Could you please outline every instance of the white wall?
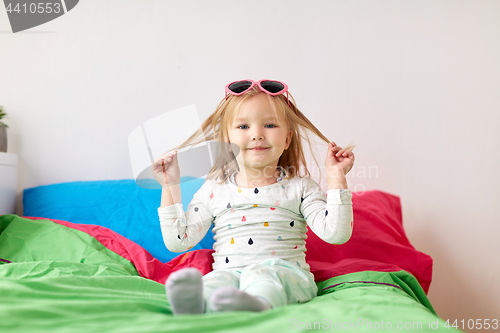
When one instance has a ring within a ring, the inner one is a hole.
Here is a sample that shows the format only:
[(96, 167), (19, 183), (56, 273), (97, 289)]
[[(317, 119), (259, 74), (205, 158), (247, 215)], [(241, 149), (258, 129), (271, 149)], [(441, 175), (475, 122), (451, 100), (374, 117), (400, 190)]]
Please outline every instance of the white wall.
[(406, 231), (414, 247), (434, 257), (434, 274), (429, 296), (439, 315), (445, 319), (472, 319), (497, 318), (500, 311), (498, 280), (499, 272), (499, 208), (500, 86), (500, 2), (483, 0), (465, 1), (404, 1), (394, 0), (372, 1), (108, 1), (84, 0), (65, 16), (27, 31), (12, 35), (5, 10), (0, 10), (0, 102), (9, 114), (9, 152), (20, 154), (19, 192), (28, 187), (70, 181), (132, 178), (127, 146), (128, 134), (146, 120), (182, 106), (196, 104), (202, 120), (209, 115), (223, 96), (224, 85), (232, 80), (271, 78), (286, 82), (300, 107), (327, 137), (341, 145), (355, 142), (356, 165), (349, 175), (351, 190), (378, 189), (401, 196)]

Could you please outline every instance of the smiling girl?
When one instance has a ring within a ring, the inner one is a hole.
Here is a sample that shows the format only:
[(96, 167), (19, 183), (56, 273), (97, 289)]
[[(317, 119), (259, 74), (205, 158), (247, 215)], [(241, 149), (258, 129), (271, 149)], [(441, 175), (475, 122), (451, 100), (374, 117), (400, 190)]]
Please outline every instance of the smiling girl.
[[(351, 147), (343, 149), (327, 139), (297, 108), (288, 94), (288, 87), (283, 82), (268, 80), (259, 81), (243, 80), (226, 85), (226, 97), (196, 133), (176, 149), (211, 140), (219, 141), (225, 149), (218, 150), (214, 165), (203, 185), (195, 195), (185, 213), (180, 198), (180, 176), (176, 150), (155, 160), (152, 169), (156, 179), (162, 186), (161, 206), (158, 210), (164, 242), (170, 251), (183, 252), (196, 245), (213, 225), (214, 238), (213, 271), (203, 276), (196, 268), (188, 268), (171, 273), (166, 283), (167, 295), (175, 314), (226, 311), (261, 311), (289, 304), (306, 302), (317, 295), (317, 287), (305, 259), (307, 226), (323, 240), (332, 244), (344, 244), (351, 236), (353, 219), (351, 193), (348, 189), (345, 176), (355, 163)], [(329, 144), (325, 164), (328, 188), (327, 197), (316, 182), (310, 178), (303, 152), (302, 139), (310, 143), (305, 130), (311, 131)]]

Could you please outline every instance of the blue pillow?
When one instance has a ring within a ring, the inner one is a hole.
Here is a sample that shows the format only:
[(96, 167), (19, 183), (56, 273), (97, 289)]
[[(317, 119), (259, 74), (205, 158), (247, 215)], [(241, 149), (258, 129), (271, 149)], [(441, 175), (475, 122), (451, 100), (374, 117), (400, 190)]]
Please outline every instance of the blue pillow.
[[(64, 183), (25, 189), (23, 194), (24, 216), (42, 217), (67, 221), (82, 224), (92, 224), (106, 227), (137, 243), (162, 262), (167, 262), (180, 254), (168, 251), (163, 242), (157, 210), (160, 205), (161, 197), (161, 190), (145, 189), (137, 186), (134, 180), (116, 180), (112, 181), (87, 181)], [(188, 177), (182, 177), (181, 182), (182, 203), (186, 209), (193, 196), (203, 183), (204, 179)], [(191, 250), (202, 249), (211, 249), (214, 243), (212, 231), (210, 229), (206, 236)]]

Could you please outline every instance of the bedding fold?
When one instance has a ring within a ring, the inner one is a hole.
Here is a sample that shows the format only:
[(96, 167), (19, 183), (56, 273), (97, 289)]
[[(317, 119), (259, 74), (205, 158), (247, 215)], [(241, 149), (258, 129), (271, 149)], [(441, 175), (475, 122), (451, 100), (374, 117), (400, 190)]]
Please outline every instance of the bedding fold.
[[(188, 316), (173, 316), (165, 294), (165, 288), (162, 282), (170, 272), (181, 267), (205, 267), (211, 254), (209, 250), (189, 252), (163, 264), (137, 245), (105, 228), (95, 226), (85, 229), (70, 222), (23, 218), (15, 215), (3, 215), (0, 221), (0, 332), (86, 332), (243, 332), (284, 332), (311, 328), (321, 324), (321, 329), (336, 329), (338, 325), (353, 325), (360, 332), (371, 332), (374, 325), (391, 323), (395, 329), (399, 322), (420, 325), (425, 331), (431, 322), (440, 325), (435, 331), (449, 332), (434, 311), (417, 280), (406, 271), (376, 263), (369, 266), (363, 261), (352, 261), (336, 266), (314, 263), (320, 277), (330, 277), (318, 283), (320, 290), (319, 296), (305, 304), (294, 304), (260, 313), (234, 312)], [(353, 268), (360, 269), (368, 267), (384, 269), (389, 271), (363, 271), (333, 276)]]

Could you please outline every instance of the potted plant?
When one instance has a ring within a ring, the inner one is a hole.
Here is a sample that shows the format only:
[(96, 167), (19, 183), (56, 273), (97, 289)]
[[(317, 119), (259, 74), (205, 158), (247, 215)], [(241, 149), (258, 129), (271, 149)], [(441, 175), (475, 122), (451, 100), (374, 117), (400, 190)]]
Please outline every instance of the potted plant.
[(0, 108), (0, 152), (7, 152), (7, 133), (6, 128), (9, 126), (7, 125), (1, 121), (6, 115), (7, 114), (3, 111), (3, 107), (1, 105)]

